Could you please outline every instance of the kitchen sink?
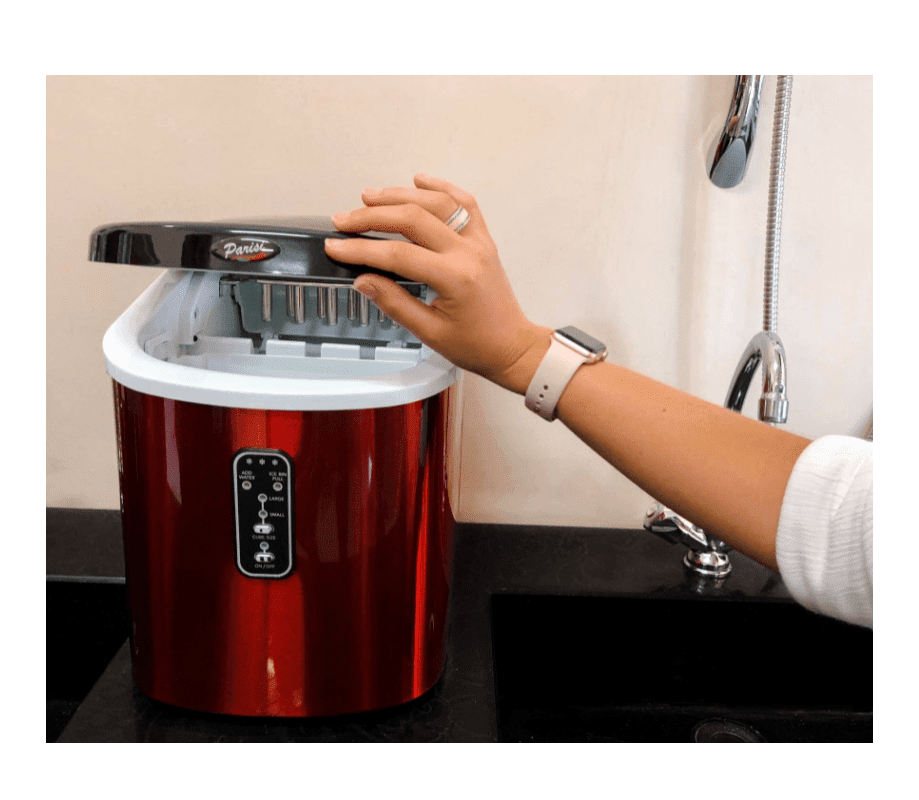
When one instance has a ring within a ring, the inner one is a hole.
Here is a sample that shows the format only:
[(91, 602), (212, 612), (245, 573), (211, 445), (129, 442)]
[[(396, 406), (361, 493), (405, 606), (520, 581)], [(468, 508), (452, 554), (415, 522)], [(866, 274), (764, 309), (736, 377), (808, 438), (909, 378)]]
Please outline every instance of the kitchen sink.
[(129, 635), (130, 623), (126, 603), (126, 589), (123, 582), (114, 583), (47, 580), (46, 585), (46, 731), (48, 742), (55, 742), (95, 683)]
[(873, 738), (873, 631), (820, 616), (788, 601), (756, 601), (692, 596), (673, 598), (523, 595), (497, 594), (492, 597), (492, 624), (499, 731), (501, 741), (716, 742), (871, 742)]

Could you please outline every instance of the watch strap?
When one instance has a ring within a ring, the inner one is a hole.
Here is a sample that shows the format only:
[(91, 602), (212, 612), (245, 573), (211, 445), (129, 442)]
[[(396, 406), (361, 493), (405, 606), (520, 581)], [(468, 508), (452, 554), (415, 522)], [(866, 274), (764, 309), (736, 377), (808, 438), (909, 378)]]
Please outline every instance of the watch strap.
[(525, 406), (550, 422), (556, 418), (556, 408), (558, 401), (577, 369), (588, 360), (571, 348), (563, 344), (553, 337), (549, 349), (543, 358), (528, 388), (525, 398)]

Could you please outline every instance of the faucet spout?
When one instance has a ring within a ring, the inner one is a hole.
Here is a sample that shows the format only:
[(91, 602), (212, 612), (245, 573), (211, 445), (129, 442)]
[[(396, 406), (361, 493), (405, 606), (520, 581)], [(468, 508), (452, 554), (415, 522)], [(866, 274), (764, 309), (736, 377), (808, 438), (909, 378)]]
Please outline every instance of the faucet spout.
[(784, 348), (778, 335), (770, 331), (761, 331), (754, 336), (743, 353), (733, 376), (725, 403), (725, 407), (736, 412), (741, 412), (753, 375), (762, 362), (763, 382), (763, 391), (759, 406), (759, 419), (770, 424), (783, 424), (787, 422), (788, 406), (786, 391), (786, 361)]

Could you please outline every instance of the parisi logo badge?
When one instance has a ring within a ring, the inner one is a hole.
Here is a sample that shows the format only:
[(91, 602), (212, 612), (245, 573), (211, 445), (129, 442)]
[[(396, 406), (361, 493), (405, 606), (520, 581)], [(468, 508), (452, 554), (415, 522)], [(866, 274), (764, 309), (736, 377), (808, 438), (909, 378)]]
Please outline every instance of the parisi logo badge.
[(280, 248), (276, 243), (263, 238), (239, 236), (221, 239), (212, 246), (211, 253), (222, 260), (229, 261), (260, 261), (272, 258), (280, 253)]

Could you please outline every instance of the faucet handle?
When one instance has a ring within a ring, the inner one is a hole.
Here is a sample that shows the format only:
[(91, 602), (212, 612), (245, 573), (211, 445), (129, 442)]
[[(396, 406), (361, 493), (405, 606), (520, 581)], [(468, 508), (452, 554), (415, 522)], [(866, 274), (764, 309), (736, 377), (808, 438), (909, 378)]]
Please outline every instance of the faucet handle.
[(697, 552), (714, 552), (725, 553), (732, 550), (731, 546), (720, 540), (707, 534), (700, 528), (662, 504), (658, 503), (647, 511), (644, 520), (643, 527), (647, 530), (674, 544), (682, 544)]
[(658, 503), (645, 514), (644, 528), (669, 542), (683, 545), (689, 548), (683, 559), (684, 565), (698, 574), (720, 580), (725, 578), (731, 571), (732, 567), (727, 554), (732, 548), (724, 542), (707, 534), (701, 529), (662, 504)]

